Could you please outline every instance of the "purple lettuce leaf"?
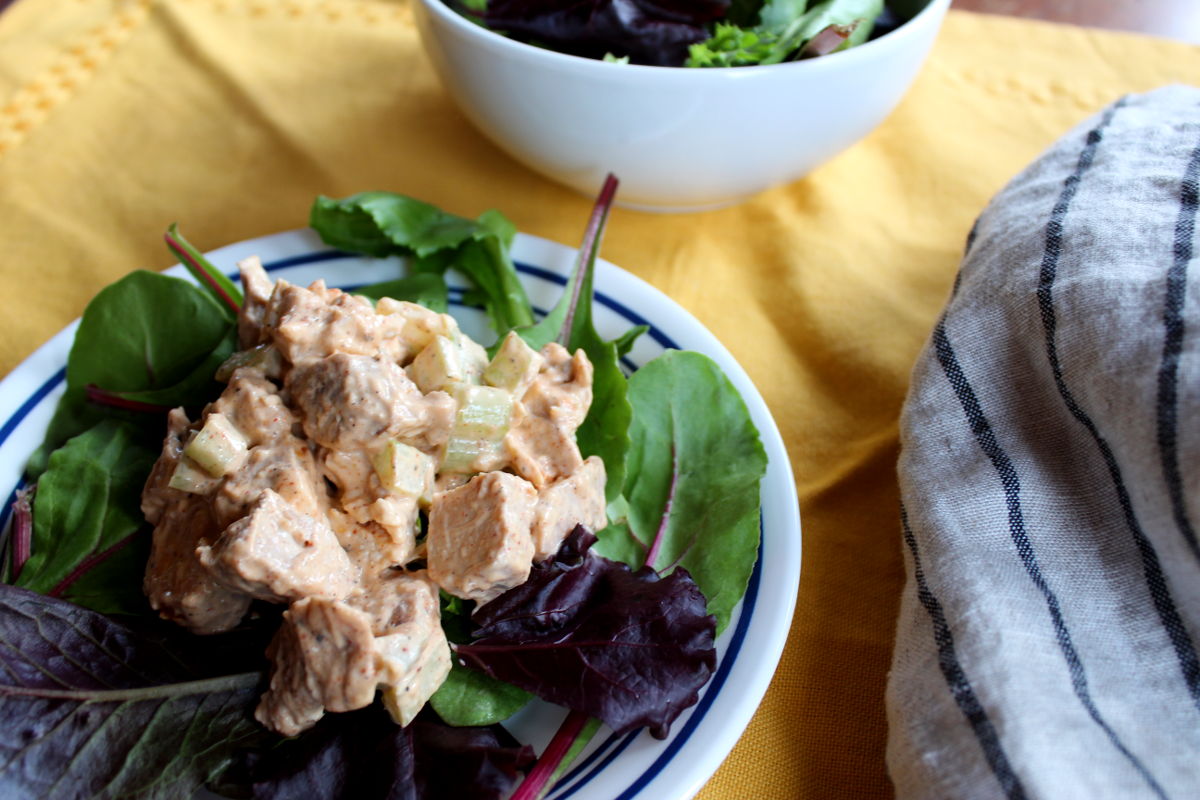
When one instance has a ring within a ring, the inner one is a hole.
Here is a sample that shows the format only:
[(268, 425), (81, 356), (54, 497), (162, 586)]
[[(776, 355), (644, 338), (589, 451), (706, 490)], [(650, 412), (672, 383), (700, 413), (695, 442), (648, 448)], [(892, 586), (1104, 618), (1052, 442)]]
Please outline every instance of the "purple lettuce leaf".
[(500, 800), (510, 792), (520, 772), (535, 761), (531, 747), (518, 744), (501, 726), (453, 728), (426, 710), (408, 728), (400, 728), (377, 703), (359, 711), (327, 715), (312, 729), (269, 750), (249, 752), (225, 780), (251, 785), (253, 800), (434, 800), (438, 798), (470, 798), (474, 800)]
[(224, 781), (235, 784), (249, 784), (253, 800), (333, 800), (337, 798), (360, 798), (366, 800), (418, 800), (413, 750), (410, 733), (396, 724), (382, 708), (374, 705), (360, 711), (325, 715), (314, 727), (295, 738), (280, 742), (275, 748), (247, 752), (234, 770), (224, 776)]
[(555, 558), (535, 565), (528, 580), (478, 609), (471, 618), (478, 627), (473, 642), (456, 647), (458, 655), (467, 665), (532, 692), (545, 700), (600, 719), (619, 734), (644, 725), (658, 738), (664, 738), (677, 715), (697, 701), (699, 691), (715, 670), (715, 619), (707, 613), (705, 598), (682, 567), (662, 579), (651, 569), (634, 570), (589, 552), (596, 537), (579, 525)]
[(685, 60), (689, 45), (709, 38), (708, 23), (723, 17), (728, 10), (729, 0), (586, 0), (490, 0), (482, 17), (488, 26), (515, 38), (548, 46), (560, 51), (593, 58), (601, 58), (608, 53), (621, 57), (628, 56), (632, 63), (665, 66), (679, 66)]
[(532, 747), (520, 743), (500, 725), (481, 727), (452, 727), (443, 723), (433, 713), (426, 711), (410, 725), (416, 757), (418, 785), (422, 788), (422, 798), (476, 798), (480, 800), (498, 800), (507, 796), (515, 784), (520, 772), (529, 768), (536, 761)]
[[(230, 650), (215, 645), (207, 662), (200, 647), (181, 654), (168, 635), (159, 635), (149, 624), (138, 628), (121, 625), (93, 611), (12, 586), (0, 585), (0, 797), (45, 798), (84, 797), (189, 798), (227, 765), (236, 750), (256, 741), (262, 732), (251, 716), (263, 674), (255, 665), (227, 658)], [(217, 658), (233, 669), (218, 670)]]

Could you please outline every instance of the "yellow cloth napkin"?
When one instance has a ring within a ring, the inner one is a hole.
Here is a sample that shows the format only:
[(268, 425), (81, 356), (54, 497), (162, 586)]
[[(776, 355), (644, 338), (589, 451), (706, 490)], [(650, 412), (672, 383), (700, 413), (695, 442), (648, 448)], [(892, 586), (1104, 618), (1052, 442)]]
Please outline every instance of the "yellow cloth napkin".
[[(615, 210), (602, 254), (670, 294), (719, 337), (754, 379), (776, 418), (793, 460), (803, 519), (803, 575), (790, 640), (773, 684), (747, 732), (699, 798), (886, 797), (884, 689), (902, 580), (896, 480), (897, 418), (912, 363), (948, 293), (967, 230), (991, 194), (1065, 130), (1118, 96), (1174, 82), (1200, 83), (1200, 48), (1144, 38), (951, 11), (924, 72), (899, 110), (873, 135), (807, 178), (722, 211), (673, 216)], [(497, 206), (526, 232), (573, 244), (579, 240), (591, 202), (512, 162), (472, 128), (442, 92), (418, 42), (407, 2), (277, 0), (18, 0), (0, 15), (0, 320), (0, 375), (76, 316), (96, 290), (134, 268), (171, 265), (159, 236), (173, 220), (202, 249), (304, 225), (312, 198), (378, 188), (408, 193), (467, 216)]]

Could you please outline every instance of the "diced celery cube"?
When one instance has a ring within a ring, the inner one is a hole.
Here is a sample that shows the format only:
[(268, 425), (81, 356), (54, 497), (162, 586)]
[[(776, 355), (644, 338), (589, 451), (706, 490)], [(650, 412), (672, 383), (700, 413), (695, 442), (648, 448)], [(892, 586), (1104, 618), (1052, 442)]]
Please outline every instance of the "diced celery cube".
[(191, 459), (185, 456), (180, 459), (168, 483), (170, 488), (194, 494), (206, 494), (215, 484), (215, 480), (208, 472), (201, 468)]
[(237, 469), (245, 460), (249, 446), (248, 440), (222, 413), (212, 413), (206, 419), (203, 427), (185, 447), (183, 453), (213, 477), (219, 478)]
[(447, 442), (441, 468), (444, 472), (455, 473), (470, 473), (483, 471), (502, 457), (503, 439), (495, 440), (452, 437)]
[(465, 334), (460, 333), (457, 339), (467, 383), (476, 384), (481, 383), (483, 373), (488, 363), (487, 352), (482, 346)]
[(451, 315), (439, 313), (415, 303), (384, 297), (378, 301), (375, 308), (376, 313), (398, 315), (405, 320), (402, 337), (411, 349), (415, 351), (427, 347), (436, 336), (443, 336), (453, 341), (457, 339), (459, 332), (457, 323)]
[(521, 397), (536, 377), (545, 360), (541, 354), (534, 350), (515, 332), (510, 331), (483, 373), (483, 382), (491, 386), (507, 390), (515, 397)]
[(478, 385), (468, 385), (460, 388), (458, 392), (459, 407), (451, 436), (482, 439), (502, 439), (507, 432), (510, 423), (513, 407), (513, 398), (511, 394), (500, 388)]
[(462, 355), (458, 346), (445, 336), (436, 336), (416, 357), (408, 367), (408, 374), (423, 393), (438, 391), (452, 391), (457, 387), (468, 382), (462, 361)]
[(502, 456), (503, 440), (508, 431), (513, 407), (512, 395), (501, 389), (489, 386), (465, 385), (458, 390), (459, 408), (447, 444), (441, 468), (449, 472), (465, 472), (480, 471), (487, 465), (495, 464)]
[(386, 446), (372, 457), (372, 464), (382, 486), (393, 493), (417, 499), (421, 503), (427, 503), (431, 501), (436, 469), (436, 464), (434, 458), (417, 449), (397, 440), (390, 440)]
[(218, 367), (215, 375), (215, 379), (222, 382), (228, 382), (237, 369), (245, 367), (256, 369), (269, 378), (278, 378), (282, 375), (283, 359), (279, 351), (271, 344), (261, 344), (249, 349), (235, 352)]

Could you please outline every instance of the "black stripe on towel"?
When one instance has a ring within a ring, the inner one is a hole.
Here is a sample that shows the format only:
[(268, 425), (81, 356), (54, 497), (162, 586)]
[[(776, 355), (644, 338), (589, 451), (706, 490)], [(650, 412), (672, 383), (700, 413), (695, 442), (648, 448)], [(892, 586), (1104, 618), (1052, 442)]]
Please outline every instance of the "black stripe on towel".
[(978, 445), (994, 466), (1004, 491), (1010, 534), (1016, 546), (1017, 552), (1030, 578), (1045, 600), (1059, 646), (1066, 662), (1074, 692), (1093, 721), (1103, 730), (1114, 747), (1129, 761), (1159, 798), (1166, 798), (1164, 791), (1142, 763), (1128, 749), (1099, 713), (1090, 694), (1084, 669), (1062, 614), (1058, 598), (1045, 579), (1024, 526), (1018, 475), (1008, 455), (999, 444), (974, 392), (960, 366), (947, 334), (944, 316), (935, 327), (933, 339), (939, 362), (964, 411)]
[(1181, 184), (1179, 213), (1175, 229), (1172, 267), (1168, 270), (1163, 318), (1165, 330), (1163, 352), (1158, 381), (1158, 422), (1157, 431), (1164, 476), (1176, 524), (1195, 557), (1200, 558), (1200, 545), (1186, 510), (1183, 485), (1178, 458), (1178, 407), (1177, 394), (1178, 372), (1185, 332), (1184, 311), (1188, 265), (1192, 258), (1198, 208), (1200, 201), (1200, 145), (1192, 153)]
[(951, 298), (956, 297), (960, 289), (962, 278), (962, 269), (966, 263), (967, 257), (971, 252), (978, 234), (978, 229), (980, 222), (980, 218), (977, 218), (973, 224), (966, 239), (962, 260), (959, 269), (956, 274), (950, 294)]
[(1081, 178), (1090, 166), (1102, 137), (1102, 132), (1122, 103), (1118, 102), (1108, 110), (1096, 128), (1088, 134), (1086, 146), (1081, 153), (1074, 173), (1067, 179), (1047, 225), (1045, 249), (1040, 270), (1037, 298), (1045, 332), (1047, 354), (1057, 388), (1069, 412), (1088, 432), (1096, 443), (1109, 472), (1126, 522), (1139, 553), (1150, 596), (1179, 661), (1181, 672), (1195, 705), (1200, 709), (1200, 663), (1190, 637), (1177, 610), (1156, 552), (1140, 526), (1119, 466), (1110, 446), (1090, 417), (1078, 404), (1065, 383), (1056, 345), (1056, 317), (1052, 293), (1062, 249), (1064, 222)]
[(968, 233), (965, 243), (963, 256), (965, 257), (970, 254), (978, 235), (978, 231), (980, 223), (980, 218), (977, 217)]
[(987, 761), (1009, 800), (1024, 800), (1026, 793), (1011, 765), (990, 719), (975, 693), (958, 659), (952, 634), (940, 603), (927, 584), (915, 537), (911, 529), (904, 504), (900, 509), (904, 540), (912, 555), (918, 598), (931, 618), (940, 668), (952, 696), (967, 720), (981, 746)]

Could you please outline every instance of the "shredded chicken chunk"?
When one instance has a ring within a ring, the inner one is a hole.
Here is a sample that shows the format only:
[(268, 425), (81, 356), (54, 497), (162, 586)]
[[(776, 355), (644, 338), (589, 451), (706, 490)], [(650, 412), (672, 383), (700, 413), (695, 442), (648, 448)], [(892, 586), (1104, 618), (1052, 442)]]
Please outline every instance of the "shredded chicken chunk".
[(151, 551), (144, 580), (144, 590), (152, 607), (162, 616), (201, 634), (219, 633), (234, 628), (246, 613), (251, 598), (228, 588), (200, 563), (195, 553), (197, 547), (209, 544), (219, 533), (209, 505), (194, 495), (186, 494), (167, 506), (154, 530)]
[(471, 479), (467, 484), (435, 497), (430, 509), (427, 541), (429, 574), (439, 586), (456, 596), (485, 603), (526, 580), (532, 565), (534, 548), (531, 532), (537, 493), (532, 484), (517, 476), (501, 472), (488, 472)]
[(539, 492), (532, 527), (532, 536), (535, 548), (534, 561), (541, 561), (554, 556), (567, 535), (580, 523), (593, 531), (603, 528), (606, 522), (605, 495), (605, 470), (603, 460), (593, 455), (585, 460), (577, 470), (570, 475), (544, 487)]
[(571, 356), (560, 344), (550, 343), (540, 351), (545, 360), (539, 373), (519, 401), (512, 425), (504, 443), (514, 471), (540, 488), (577, 470), (583, 460), (575, 440), (575, 432), (585, 418), (592, 399), (592, 365), (581, 349)]
[(428, 442), (430, 447), (446, 440), (452, 418), (453, 400), (443, 392), (434, 392), (424, 396), (400, 366), (390, 361), (359, 355), (337, 353), (296, 366), (289, 376), (288, 385), (296, 405), (300, 410), (305, 433), (316, 443), (335, 450), (378, 449), (391, 437)]
[(348, 711), (364, 707), (373, 701), (376, 689), (376, 656), (369, 615), (340, 601), (309, 597), (293, 603), (284, 614), (284, 622), (267, 651), (273, 666), (269, 687), (255, 712), (256, 719), (285, 736), (293, 736), (312, 726), (327, 711)]
[(341, 599), (354, 589), (358, 575), (346, 552), (324, 518), (300, 512), (275, 492), (268, 489), (263, 492), (248, 514), (227, 527), (214, 544), (198, 546), (196, 553), (199, 560), (221, 584), (255, 598), (275, 602), (287, 602), (304, 598)]
[(437, 587), (424, 571), (412, 573), (392, 570), (363, 585), (363, 591), (348, 601), (359, 606), (371, 616), (377, 654), (377, 675), (384, 703), (398, 724), (408, 725), (445, 679), (451, 669), (451, 654), (449, 644), (441, 627)]
[(377, 688), (383, 688), (385, 704), (399, 725), (407, 725), (445, 679), (451, 667), (450, 647), (440, 626), (437, 588), (421, 575), (397, 571), (374, 581), (369, 588), (344, 602), (309, 597), (294, 603), (284, 615), (284, 624), (268, 650), (273, 666), (270, 687), (257, 708), (255, 717), (269, 727), (289, 737), (309, 728), (327, 711), (349, 711), (372, 703)]

